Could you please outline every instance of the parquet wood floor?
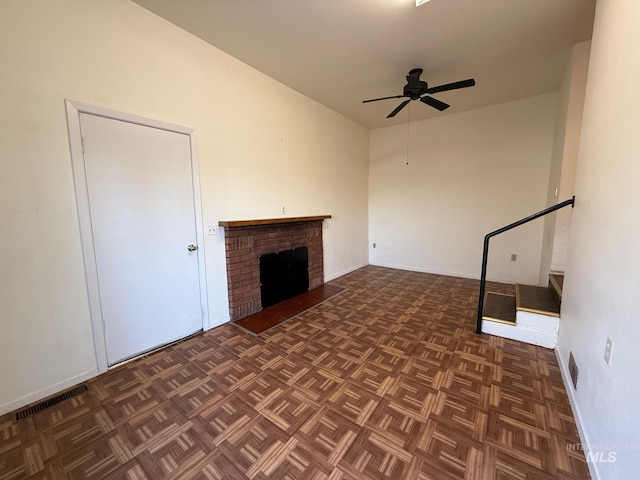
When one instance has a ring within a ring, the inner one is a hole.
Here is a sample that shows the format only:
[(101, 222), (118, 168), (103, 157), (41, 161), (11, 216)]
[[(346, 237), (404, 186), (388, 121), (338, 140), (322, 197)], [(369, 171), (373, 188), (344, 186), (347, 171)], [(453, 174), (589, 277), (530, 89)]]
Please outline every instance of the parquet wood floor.
[[(229, 323), (114, 369), (90, 382), (91, 391), (14, 424), (12, 416), (0, 416), (0, 479), (163, 479), (230, 480), (263, 479), (394, 480), (589, 479), (589, 474), (583, 453), (568, 450), (567, 443), (580, 443), (554, 352), (508, 339), (473, 335), (478, 281), (368, 266), (330, 282), (346, 291), (259, 336), (253, 336)], [(491, 290), (510, 293), (507, 286), (491, 285)]]

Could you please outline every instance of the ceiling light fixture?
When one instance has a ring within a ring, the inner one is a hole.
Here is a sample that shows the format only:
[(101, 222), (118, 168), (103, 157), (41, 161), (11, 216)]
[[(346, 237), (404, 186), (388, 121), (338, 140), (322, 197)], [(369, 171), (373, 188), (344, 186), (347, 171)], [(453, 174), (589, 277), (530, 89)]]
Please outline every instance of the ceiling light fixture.
[(416, 7), (417, 7), (424, 4), (428, 2), (430, 0), (416, 0)]

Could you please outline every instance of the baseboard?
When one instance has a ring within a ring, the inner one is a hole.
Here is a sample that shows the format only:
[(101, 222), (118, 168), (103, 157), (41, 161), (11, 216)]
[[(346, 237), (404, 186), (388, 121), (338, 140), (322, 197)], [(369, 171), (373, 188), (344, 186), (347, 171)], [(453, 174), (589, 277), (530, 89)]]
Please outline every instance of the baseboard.
[(60, 382), (24, 396), (4, 404), (0, 405), (0, 415), (3, 415), (58, 393), (97, 376), (99, 371), (95, 368)]
[[(476, 274), (455, 272), (446, 271), (435, 268), (418, 268), (413, 266), (403, 265), (395, 265), (390, 263), (374, 262), (369, 262), (369, 264), (378, 267), (394, 268), (397, 270), (406, 270), (411, 272), (432, 273), (435, 275), (443, 275), (446, 277), (450, 277), (467, 278), (471, 280), (480, 280), (480, 275)], [(515, 280), (511, 278), (487, 277), (487, 282), (506, 283), (510, 284), (521, 283), (528, 285), (537, 285), (537, 281)]]
[(364, 267), (368, 265), (368, 263), (363, 263), (363, 264), (353, 267), (347, 269), (336, 274), (330, 275), (325, 277), (324, 279), (325, 283), (340, 277), (347, 274)]
[[(590, 443), (585, 429), (583, 423), (577, 403), (568, 367), (564, 362), (557, 348), (554, 349), (561, 373), (562, 378), (576, 424), (580, 439), (583, 446), (588, 446)], [(587, 464), (592, 480), (599, 480), (600, 476), (595, 463), (587, 461)]]
[(230, 322), (231, 319), (229, 314), (227, 316), (220, 319), (210, 319), (208, 324), (206, 328), (203, 329), (203, 331), (207, 331), (211, 329), (219, 326), (229, 322)]
[[(418, 268), (411, 266), (406, 266), (382, 263), (380, 262), (369, 262), (370, 265), (409, 271), (447, 276), (476, 280), (480, 280), (480, 275), (475, 275), (456, 272), (446, 271), (435, 269), (428, 269)], [(499, 283), (513, 284), (519, 282), (509, 279), (495, 278), (487, 278), (487, 281)]]

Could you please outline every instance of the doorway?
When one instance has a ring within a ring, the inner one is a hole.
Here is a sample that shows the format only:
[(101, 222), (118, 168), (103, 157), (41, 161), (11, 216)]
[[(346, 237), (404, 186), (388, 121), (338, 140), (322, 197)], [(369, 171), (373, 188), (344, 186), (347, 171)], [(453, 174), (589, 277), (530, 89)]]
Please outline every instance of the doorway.
[[(94, 108), (90, 109), (67, 101), (72, 148), (86, 270), (99, 371), (103, 371), (112, 366), (202, 330), (206, 316), (206, 296), (204, 290), (202, 239), (192, 130)], [(80, 138), (74, 155), (74, 134)]]

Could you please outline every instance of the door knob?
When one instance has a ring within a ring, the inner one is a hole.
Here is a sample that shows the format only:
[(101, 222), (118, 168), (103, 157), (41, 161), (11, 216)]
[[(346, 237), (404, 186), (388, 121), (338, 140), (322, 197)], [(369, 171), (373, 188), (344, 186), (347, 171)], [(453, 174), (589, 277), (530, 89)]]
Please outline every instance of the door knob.
[(188, 245), (187, 249), (189, 252), (193, 252), (193, 251), (197, 250), (198, 247), (195, 245), (191, 244), (189, 245)]

